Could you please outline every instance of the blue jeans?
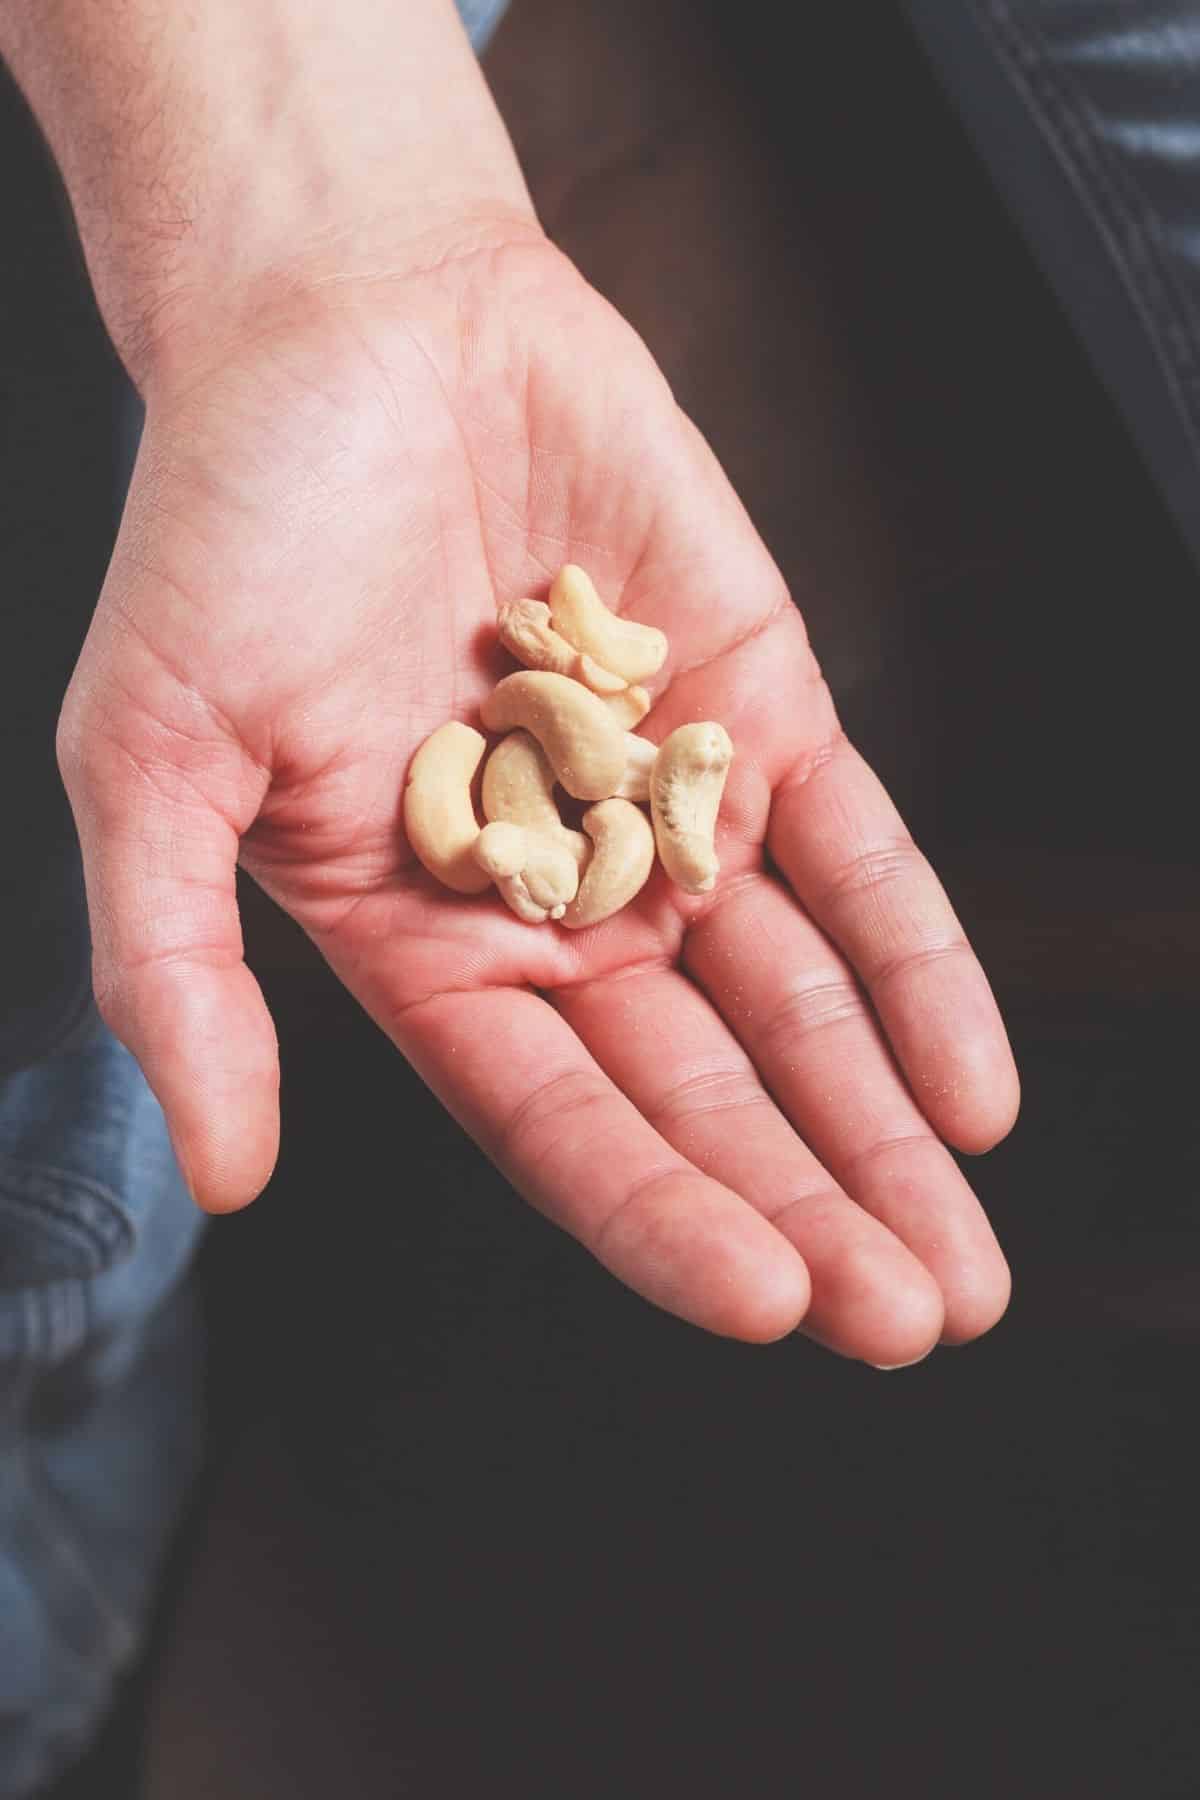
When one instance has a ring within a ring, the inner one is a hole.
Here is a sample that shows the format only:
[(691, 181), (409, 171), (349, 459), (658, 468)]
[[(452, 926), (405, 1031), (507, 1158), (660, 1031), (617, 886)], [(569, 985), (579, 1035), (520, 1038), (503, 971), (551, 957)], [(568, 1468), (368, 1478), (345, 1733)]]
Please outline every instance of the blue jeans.
[(84, 1747), (106, 1707), (116, 1677), (137, 1647), (163, 1550), (201, 1453), (200, 1344), (190, 1287), (182, 1280), (203, 1221), (175, 1166), (161, 1113), (133, 1060), (91, 1011), (69, 1041), (48, 1057), (0, 1082), (0, 1794), (25, 1796)]
[[(80, 999), (76, 959), (63, 953), (78, 880), (60, 833), (39, 898), (14, 903), (37, 908), (42, 937), (20, 932), (20, 960), (0, 978), (0, 1797), (19, 1800), (78, 1753), (101, 1715), (116, 1676), (138, 1643), (160, 1560), (200, 1453), (199, 1346), (185, 1272), (201, 1226), (172, 1161), (162, 1118), (135, 1065)], [(1183, 98), (1200, 89), (1200, 28), (1192, 0), (904, 0), (909, 14), (1126, 417), (1181, 527), (1200, 558), (1200, 113), (1187, 114)], [(459, 0), (477, 47), (497, 20), (504, 0)], [(8, 618), (0, 607), (0, 749), (13, 710), (4, 691)], [(31, 755), (52, 741), (54, 719), (30, 708)], [(62, 537), (48, 531), (25, 571), (32, 579)], [(25, 758), (13, 804), (29, 804), (31, 762)], [(48, 781), (30, 819), (59, 803)], [(58, 664), (48, 651), (43, 660), (48, 693)], [(0, 573), (0, 592), (27, 588)], [(4, 867), (0, 866), (0, 926), (4, 925)], [(19, 707), (29, 683), (12, 688)]]

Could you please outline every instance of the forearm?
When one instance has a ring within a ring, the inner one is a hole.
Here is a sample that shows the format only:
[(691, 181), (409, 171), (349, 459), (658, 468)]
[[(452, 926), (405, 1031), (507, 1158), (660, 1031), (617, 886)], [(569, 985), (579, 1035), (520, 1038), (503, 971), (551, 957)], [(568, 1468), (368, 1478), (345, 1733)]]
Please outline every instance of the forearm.
[(167, 343), (205, 333), (244, 309), (253, 312), (296, 281), (370, 277), (454, 246), (466, 236), (535, 228), (532, 207), (510, 143), (450, 0), (212, 0), (0, 0), (0, 47), (42, 125), (64, 176), (103, 313), (118, 349), (139, 380), (151, 377)]

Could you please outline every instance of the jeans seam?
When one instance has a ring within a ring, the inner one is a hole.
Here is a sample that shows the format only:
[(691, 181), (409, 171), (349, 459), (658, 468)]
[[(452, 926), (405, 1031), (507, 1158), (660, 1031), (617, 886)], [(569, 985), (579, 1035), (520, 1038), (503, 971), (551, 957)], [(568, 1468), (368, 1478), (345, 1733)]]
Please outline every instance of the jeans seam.
[(1090, 107), (1078, 90), (1052, 71), (1046, 46), (1026, 20), (1018, 23), (1009, 0), (978, 0), (978, 16), (1008, 74), (1083, 206), (1096, 222), (1123, 284), (1145, 328), (1198, 469), (1200, 465), (1200, 420), (1183, 383), (1200, 375), (1200, 331), (1154, 236), (1144, 221), (1155, 215), (1140, 196), (1134, 205), (1124, 175), (1105, 154)]
[(0, 1338), (0, 1382), (6, 1402), (11, 1398), (15, 1372), (24, 1369), (34, 1373), (56, 1366), (81, 1348), (91, 1332), (93, 1313), (89, 1284), (76, 1277), (59, 1277), (44, 1283), (0, 1290), (0, 1317), (4, 1321)]
[[(14, 1449), (20, 1460), (26, 1494), (37, 1509), (42, 1539), (68, 1577), (76, 1582), (85, 1595), (103, 1641), (98, 1647), (113, 1667), (125, 1662), (136, 1646), (138, 1635), (135, 1628), (112, 1602), (97, 1581), (89, 1562), (68, 1527), (61, 1502), (33, 1462), (27, 1441), (22, 1439)], [(68, 1644), (65, 1650), (87, 1665), (91, 1657), (79, 1657)]]
[(119, 1200), (108, 1188), (88, 1176), (39, 1161), (29, 1162), (0, 1153), (0, 1209), (45, 1219), (57, 1230), (87, 1244), (95, 1265), (81, 1274), (97, 1275), (131, 1252), (137, 1235)]

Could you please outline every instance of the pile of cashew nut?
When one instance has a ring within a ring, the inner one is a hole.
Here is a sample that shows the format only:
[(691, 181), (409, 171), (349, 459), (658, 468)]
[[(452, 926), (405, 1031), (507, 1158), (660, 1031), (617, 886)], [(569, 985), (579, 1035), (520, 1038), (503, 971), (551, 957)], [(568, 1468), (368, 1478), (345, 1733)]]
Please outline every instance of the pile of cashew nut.
[[(602, 922), (633, 900), (652, 872), (655, 850), (672, 880), (691, 895), (711, 891), (720, 868), (712, 839), (733, 747), (722, 725), (708, 722), (681, 725), (658, 746), (633, 732), (651, 708), (651, 697), (642, 684), (663, 666), (669, 645), (661, 630), (622, 618), (607, 609), (585, 571), (570, 563), (558, 571), (547, 603), (524, 599), (501, 606), (498, 623), (501, 642), (524, 668), (500, 681), (480, 711), (484, 728), (503, 735), (484, 765), (480, 800), (487, 823), (478, 823), (471, 788), (488, 747), (481, 733), (456, 720), (443, 725), (422, 744), (411, 762), (404, 799), (405, 832), (416, 857), (441, 883), (462, 894), (478, 894), (493, 884), (517, 916), (531, 924), (553, 919), (574, 930)], [(578, 832), (563, 822), (554, 795), (556, 783), (577, 800), (591, 802)]]

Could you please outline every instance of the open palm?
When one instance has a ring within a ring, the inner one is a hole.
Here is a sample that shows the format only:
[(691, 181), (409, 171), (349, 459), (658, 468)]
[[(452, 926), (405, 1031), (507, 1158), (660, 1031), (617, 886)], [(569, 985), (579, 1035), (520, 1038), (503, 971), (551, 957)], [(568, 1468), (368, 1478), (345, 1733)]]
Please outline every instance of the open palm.
[[(335, 971), (521, 1191), (646, 1297), (713, 1330), (760, 1340), (802, 1327), (841, 1352), (892, 1365), (986, 1329), (1005, 1307), (1008, 1273), (982, 1213), (943, 1141), (978, 1152), (1012, 1125), (1016, 1075), (988, 987), (937, 882), (872, 773), (844, 738), (796, 610), (738, 501), (638, 339), (555, 251), (533, 238), (441, 260), (416, 275), (310, 291), (150, 391), (147, 431), (110, 576), (64, 710), (59, 749), (85, 849), (101, 1010), (144, 1063), (197, 1198), (217, 1211), (252, 1199), (273, 1166), (278, 1131), (275, 1039), (258, 987), (242, 962), (234, 877), (237, 859), (317, 942)], [(737, 748), (717, 836), (723, 871), (713, 894), (689, 899), (657, 871), (631, 908), (586, 933), (522, 925), (493, 894), (467, 900), (438, 887), (410, 855), (399, 822), (405, 767), (421, 739), (450, 716), (469, 719), (507, 664), (495, 645), (496, 603), (543, 590), (564, 560), (584, 564), (610, 606), (666, 630), (671, 648), (643, 734), (658, 739), (684, 720), (721, 720)]]

